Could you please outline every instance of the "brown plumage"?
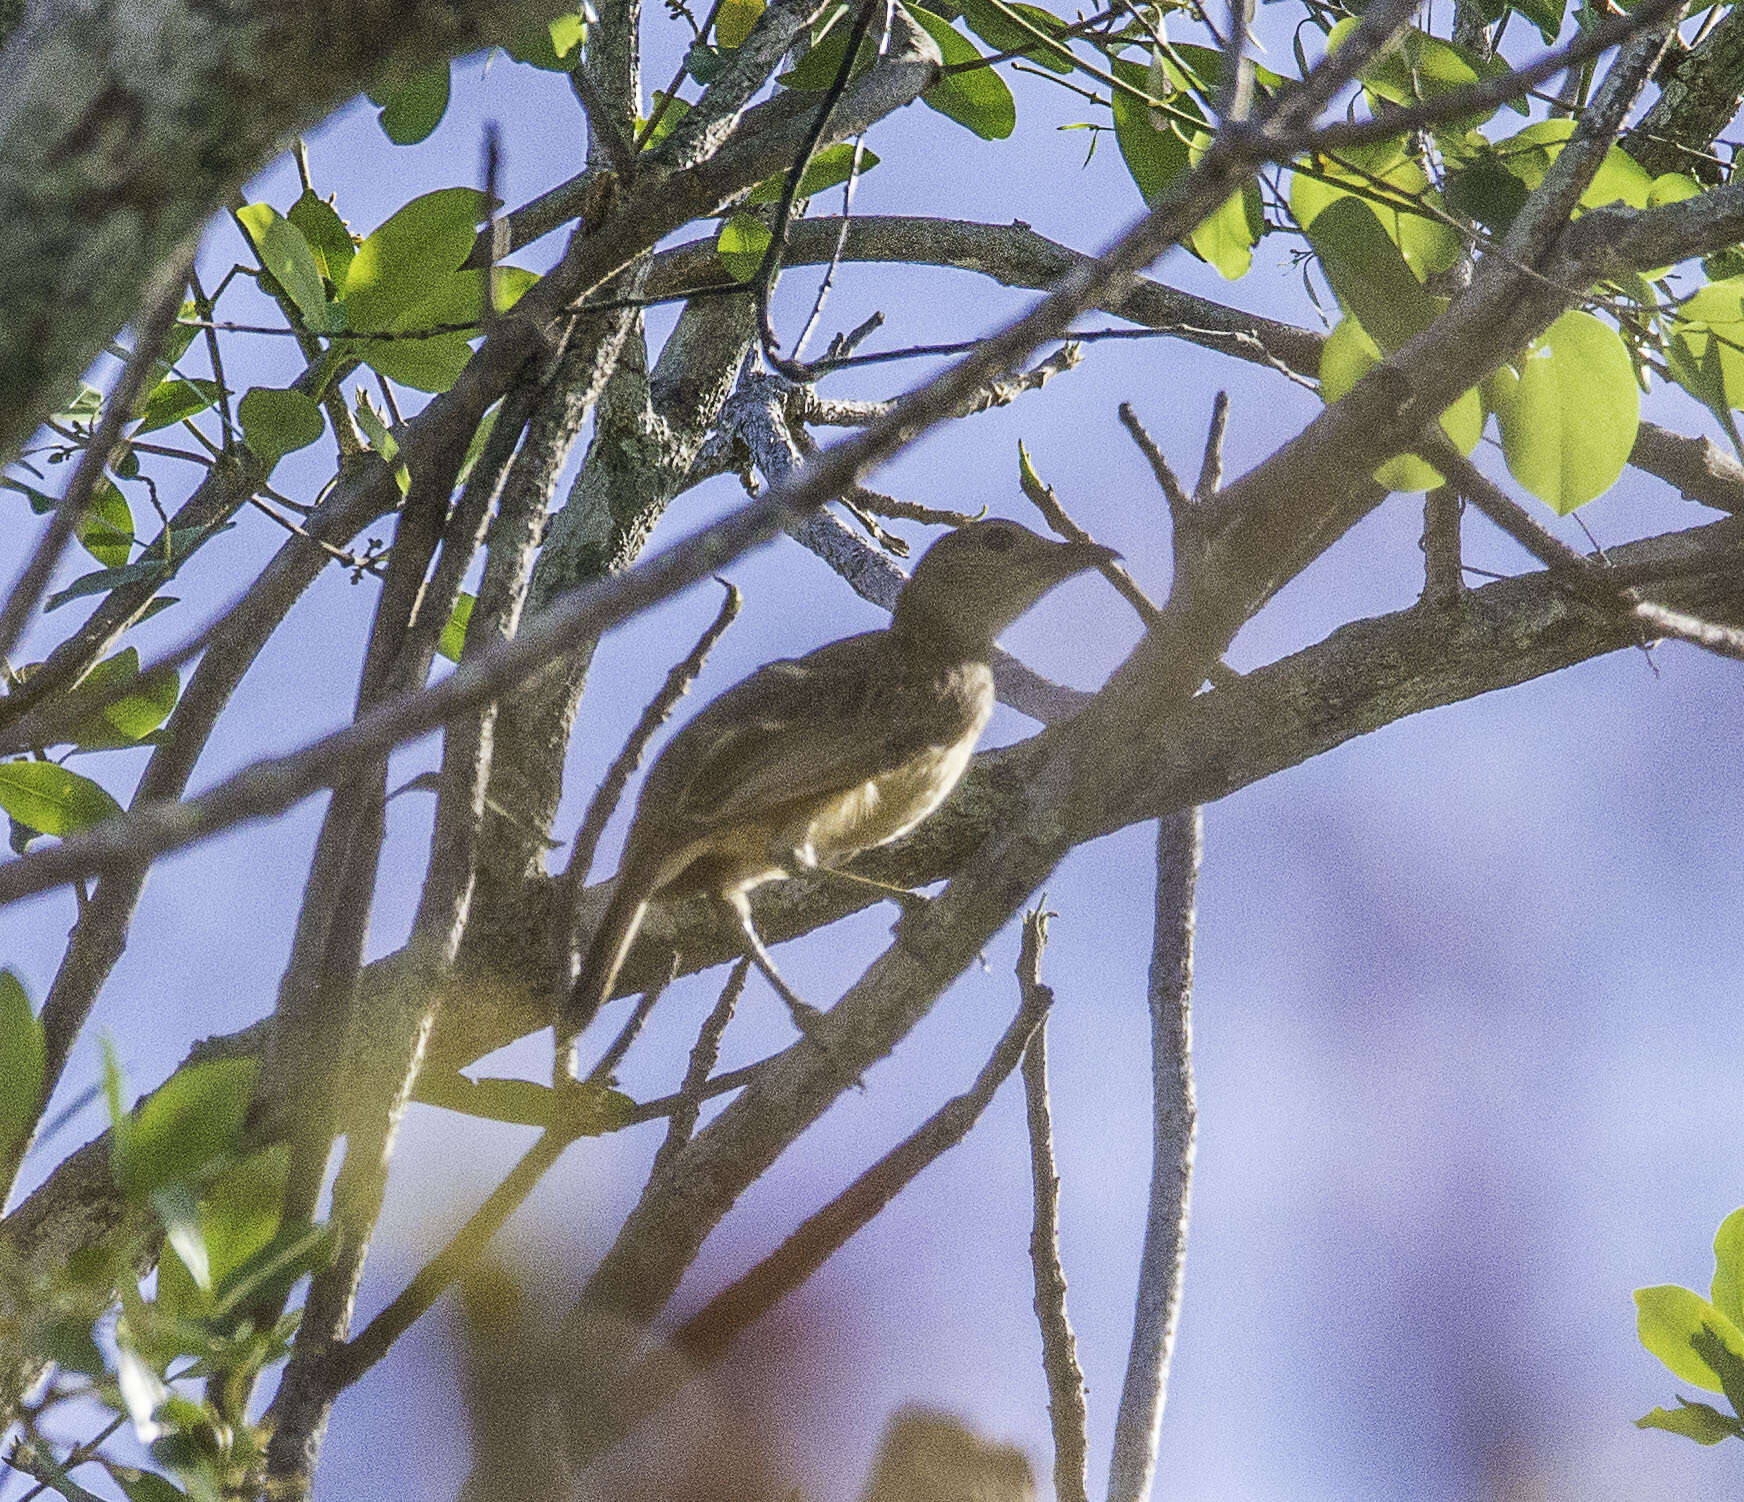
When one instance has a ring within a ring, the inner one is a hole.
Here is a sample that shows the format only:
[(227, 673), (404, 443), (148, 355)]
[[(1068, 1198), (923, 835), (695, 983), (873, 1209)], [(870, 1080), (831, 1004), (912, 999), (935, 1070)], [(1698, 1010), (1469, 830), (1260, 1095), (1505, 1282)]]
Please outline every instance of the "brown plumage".
[(642, 790), (613, 894), (558, 1022), (560, 1046), (579, 1034), (609, 997), (651, 900), (707, 894), (725, 901), (736, 913), (749, 953), (803, 1021), (809, 1012), (775, 972), (750, 920), (749, 890), (801, 870), (831, 867), (904, 834), (937, 808), (956, 784), (994, 707), (991, 661), (995, 638), (1054, 585), (1115, 555), (1096, 544), (1051, 542), (1012, 522), (994, 519), (961, 527), (930, 547), (902, 592), (889, 627), (831, 643), (800, 658), (770, 663), (715, 699), (678, 733), (655, 762)]

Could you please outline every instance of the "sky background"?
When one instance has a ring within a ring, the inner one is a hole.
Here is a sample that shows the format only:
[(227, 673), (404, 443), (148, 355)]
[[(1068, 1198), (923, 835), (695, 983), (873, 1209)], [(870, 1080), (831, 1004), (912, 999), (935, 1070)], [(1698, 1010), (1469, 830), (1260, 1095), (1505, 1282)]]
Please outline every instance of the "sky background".
[[(1714, 1226), (1744, 1200), (1744, 1034), (1735, 1023), (1744, 945), (1738, 667), (1676, 645), (1626, 653), (1390, 727), (1207, 808), (1195, 1006), (1200, 1133), (1185, 1300), (1159, 1465), (1158, 1497), (1297, 1502), (1403, 1499), (1640, 1499), (1726, 1493), (1744, 1483), (1744, 1445), (1707, 1450), (1630, 1424), (1678, 1386), (1635, 1342), (1631, 1289), (1667, 1281), (1707, 1290)], [(766, 1427), (775, 1471), (821, 1502), (854, 1497), (888, 1416), (904, 1403), (934, 1404), (1031, 1453), (1047, 1497), (1051, 1462), (1027, 1254), (1029, 1182), (1020, 1093), (1013, 1081), (960, 1149), (929, 1170), (721, 1371), (688, 1394), (674, 1447), (731, 1420)], [(1091, 1404), (1093, 1491), (1101, 1486), (1125, 1356), (1149, 1165), (1148, 963), (1155, 831), (1139, 826), (1077, 850), (1047, 885), (1055, 920), (1044, 969), (1059, 996), (1050, 1027), (1065, 1266)], [(1082, 367), (1017, 404), (936, 431), (879, 474), (874, 484), (907, 499), (1032, 519), (1015, 484), (1019, 437), (1070, 508), (1160, 598), (1168, 581), (1167, 513), (1114, 411), (1130, 399), (1182, 471), (1194, 473), (1213, 392), (1230, 388), (1229, 472), (1260, 460), (1318, 410), (1318, 398), (1278, 375), (1161, 339), (1092, 347)], [(314, 799), (274, 822), (230, 833), (161, 863), (59, 1102), (89, 1088), (106, 1033), (141, 1090), (167, 1076), (195, 1038), (239, 1028), (270, 1010), (321, 809)], [(1142, 207), (1110, 136), (1083, 167), (1087, 135), (1053, 127), (1107, 115), (1046, 82), (1016, 77), (1017, 136), (988, 144), (917, 105), (880, 125), (855, 209), (1010, 222), (1094, 251)], [(685, 1282), (674, 1312), (694, 1309), (970, 1079), (1016, 1005), (1014, 924), (901, 1048), (744, 1198)], [(585, 126), (563, 80), (497, 59), (457, 63), (450, 115), (426, 145), (394, 148), (361, 105), (308, 138), (314, 180), (361, 233), (418, 191), (478, 181), (482, 123), (502, 124), (506, 202), (519, 204), (580, 166)], [(454, 1312), (444, 1302), (336, 1412), (319, 1479), (321, 1497), (441, 1498), (455, 1494), (467, 1465)], [(348, 720), (374, 587), (329, 572), (263, 654), (214, 737), (195, 786)], [(527, 1132), (413, 1108), (363, 1295), (367, 1317), (444, 1238), (527, 1143)], [(1242, 633), (1229, 660), (1243, 670), (1315, 641), (1345, 619), (1408, 606), (1419, 586), (1419, 498), (1398, 496), (1358, 527)], [(501, 1243), (506, 1263), (552, 1297), (579, 1285), (633, 1199), (659, 1136), (653, 1127), (572, 1148)], [(815, 559), (785, 540), (733, 566), (747, 605), (684, 712), (763, 662), (881, 622)], [(708, 587), (614, 633), (601, 650), (572, 750), (562, 837), (644, 701), (717, 608)], [(886, 312), (873, 348), (966, 337), (994, 328), (1033, 299), (965, 273), (847, 266), (826, 311), (824, 333)], [(1132, 613), (1094, 577), (1063, 588), (1004, 638), (1037, 671), (1094, 689), (1136, 639)], [(141, 648), (173, 642), (238, 589), (282, 536), (251, 513), (177, 587), (186, 603), (138, 631)], [(1177, 252), (1158, 277), (1253, 310), (1316, 323), (1286, 236), (1272, 237), (1238, 285)], [(665, 1094), (722, 979), (717, 971), (675, 986), (621, 1076), (632, 1096)], [(782, 966), (803, 994), (827, 1004), (886, 943), (883, 908), (782, 948)], [(408, 929), (429, 834), (429, 799), (395, 801), (370, 954), (396, 949)], [(41, 1001), (74, 913), (70, 895), (0, 909), (0, 954)], [(1713, 519), (1636, 470), (1581, 515), (1603, 543)], [(725, 1067), (787, 1042), (785, 1011), (756, 980), (726, 1040)], [(288, 342), (258, 339), (228, 354), (238, 385), (283, 383), (298, 367)], [(683, 497), (655, 537), (663, 546), (739, 501), (730, 477)], [(829, 393), (886, 397), (924, 378), (921, 362), (844, 374)], [(274, 485), (310, 500), (331, 463), (319, 447), (285, 461)], [(1467, 561), (1509, 571), (1527, 560), (1472, 517)], [(80, 760), (124, 799), (144, 762), (137, 752)], [(648, 87), (671, 76), (676, 27), (650, 14)], [(547, 1075), (545, 1035), (489, 1060), (491, 1072)], [(811, 271), (788, 276), (776, 312), (791, 337), (816, 285)], [(215, 223), (202, 258), (209, 282), (241, 254), (234, 227)], [(1691, 431), (1712, 431), (1687, 402), (1655, 392), (1647, 413)], [(31, 1160), (33, 1180), (96, 1124), (89, 1112)], [(288, 208), (296, 175), (280, 161), (249, 194)], [(675, 1497), (685, 1458), (633, 1456)], [(434, 763), (429, 740), (396, 757), (396, 782)], [(1289, 57), (1281, 6), (1261, 23), (1276, 54)], [(1034, 727), (1002, 709), (989, 739), (1015, 739)], [(77, 619), (74, 606), (30, 642), (37, 656)], [(516, 259), (543, 268), (562, 246), (556, 235)], [(611, 874), (622, 812), (594, 875)]]

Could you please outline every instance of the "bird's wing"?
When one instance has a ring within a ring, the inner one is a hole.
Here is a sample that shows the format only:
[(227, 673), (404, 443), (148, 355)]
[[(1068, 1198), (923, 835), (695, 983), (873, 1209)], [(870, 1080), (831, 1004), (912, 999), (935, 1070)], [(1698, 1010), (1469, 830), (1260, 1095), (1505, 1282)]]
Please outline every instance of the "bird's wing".
[(952, 713), (948, 695), (934, 705), (894, 704), (893, 680), (885, 656), (890, 647), (882, 632), (835, 642), (800, 659), (771, 663), (720, 697), (677, 736), (650, 780), (649, 795), (666, 799), (666, 815), (703, 828), (726, 824), (847, 789), (898, 767), (929, 745), (948, 743), (969, 728), (969, 720)]

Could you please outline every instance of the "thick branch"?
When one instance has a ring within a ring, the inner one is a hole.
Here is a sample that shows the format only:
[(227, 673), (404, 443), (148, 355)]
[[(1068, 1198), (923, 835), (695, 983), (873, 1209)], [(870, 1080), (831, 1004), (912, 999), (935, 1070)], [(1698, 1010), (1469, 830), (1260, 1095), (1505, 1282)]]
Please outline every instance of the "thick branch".
[(0, 454), (12, 454), (140, 305), (146, 285), (162, 265), (191, 246), (202, 224), (300, 129), (313, 124), (379, 77), (504, 40), (564, 8), (559, 0), (486, 0), (464, 5), (431, 0), (385, 5), (376, 0), (249, 0), (227, 5), (59, 0), (34, 6), (0, 55)]

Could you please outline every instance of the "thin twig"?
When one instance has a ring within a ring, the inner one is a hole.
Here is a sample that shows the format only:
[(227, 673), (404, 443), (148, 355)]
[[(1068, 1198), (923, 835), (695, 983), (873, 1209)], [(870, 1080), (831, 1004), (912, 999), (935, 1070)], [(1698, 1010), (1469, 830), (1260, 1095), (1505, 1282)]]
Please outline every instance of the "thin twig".
[(732, 967), (714, 1006), (704, 1021), (689, 1056), (685, 1073), (669, 1116), (667, 1132), (649, 1170), (650, 1179), (661, 1174), (674, 1155), (692, 1136), (711, 1083), (710, 1075), (718, 1059), (721, 1040), (741, 998), (748, 978), (750, 957), (741, 957)]
[(1153, 474), (1164, 494), (1172, 514), (1178, 522), (1192, 510), (1192, 501), (1159, 447), (1137, 417), (1131, 404), (1122, 402), (1117, 410), (1120, 419), (1150, 466)]
[[(1055, 1449), (1054, 1482), (1058, 1502), (1087, 1502), (1088, 1420), (1085, 1385), (1066, 1305), (1067, 1286), (1059, 1251), (1058, 1184), (1047, 1083), (1046, 1020), (1029, 1036), (1022, 1067), (1030, 1148), (1033, 1206), (1030, 1252), (1034, 1283), (1034, 1306), (1042, 1344), (1043, 1368), (1049, 1391), (1049, 1411)], [(1017, 974), (1026, 1005), (1045, 1012), (1049, 1003), (1029, 1001), (1031, 994), (1048, 990), (1040, 979), (1040, 963), (1051, 915), (1040, 905), (1025, 916)]]
[(717, 1295), (674, 1333), (673, 1346), (702, 1365), (717, 1359), (738, 1335), (784, 1296), (804, 1283), (826, 1260), (895, 1198), (919, 1173), (962, 1140), (977, 1121), (1002, 1082), (1012, 1073), (1053, 997), (1045, 988), (1024, 994), (1019, 1009), (969, 1090), (951, 1099), (826, 1206), (811, 1215), (775, 1251)]
[[(1069, 515), (1052, 487), (1043, 482), (1031, 463), (1021, 439), (1019, 445), (1021, 488), (1049, 525), (1060, 536), (1073, 542), (1093, 542), (1092, 536)], [(1163, 612), (1148, 596), (1119, 561), (1109, 560), (1098, 564), (1098, 570), (1133, 607), (1147, 627), (1155, 626)]]
[(653, 1008), (678, 974), (682, 956), (675, 952), (665, 980), (645, 991), (617, 1035), (585, 1077), (588, 1084), (607, 1086), (613, 1083), (616, 1071), (641, 1032)]
[(1223, 450), (1230, 402), (1227, 391), (1219, 390), (1214, 399), (1205, 442), (1200, 473), (1193, 492), (1193, 502), (1202, 507), (1214, 500), (1221, 487), (1224, 467)]
[(31, 555), (0, 608), (0, 661), (10, 656), (42, 598), (55, 569), (83, 518), (121, 441), (123, 428), (134, 418), (137, 405), (155, 371), (156, 357), (181, 306), (186, 265), (166, 282), (166, 288), (139, 327), (134, 349), (109, 395), (69, 485)]

